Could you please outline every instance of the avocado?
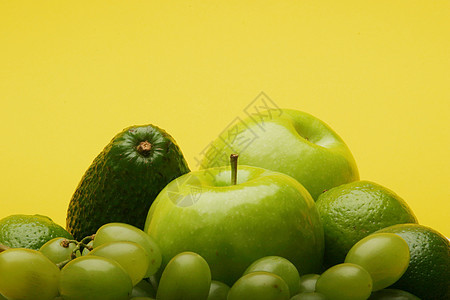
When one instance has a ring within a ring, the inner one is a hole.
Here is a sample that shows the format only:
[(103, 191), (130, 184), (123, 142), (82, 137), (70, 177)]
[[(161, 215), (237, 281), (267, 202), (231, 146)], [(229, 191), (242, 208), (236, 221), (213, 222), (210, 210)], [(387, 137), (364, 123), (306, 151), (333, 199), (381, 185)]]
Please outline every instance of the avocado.
[(78, 240), (95, 233), (99, 227), (107, 223), (114, 222), (126, 223), (143, 229), (149, 208), (160, 191), (172, 180), (190, 171), (183, 155), (175, 140), (164, 130), (153, 125), (146, 125), (142, 126), (131, 126), (118, 133), (104, 149), (94, 160), (82, 178), (69, 203), (66, 222), (67, 230)]

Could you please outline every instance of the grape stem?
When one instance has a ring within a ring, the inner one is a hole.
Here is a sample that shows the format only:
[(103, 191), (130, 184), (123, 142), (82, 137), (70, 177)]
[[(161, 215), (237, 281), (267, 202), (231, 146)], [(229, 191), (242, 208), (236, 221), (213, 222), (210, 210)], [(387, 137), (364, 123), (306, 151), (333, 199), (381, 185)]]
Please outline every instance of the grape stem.
[(77, 258), (76, 253), (78, 250), (81, 254), (83, 252), (84, 248), (87, 248), (90, 252), (92, 249), (93, 248), (87, 245), (87, 244), (94, 239), (95, 235), (96, 234), (92, 235), (91, 235), (84, 238), (79, 242), (76, 242), (76, 246), (72, 252), (71, 254), (71, 258), (73, 259)]
[(60, 269), (61, 269), (68, 263), (73, 259), (71, 258), (70, 258), (66, 260), (56, 264), (56, 266)]
[(0, 245), (0, 253), (9, 249), (11, 248), (5, 245), (1, 244)]
[(93, 247), (88, 245), (87, 244), (94, 239), (95, 235), (95, 234), (83, 238), (80, 242), (79, 242), (75, 240), (63, 240), (64, 244), (65, 245), (61, 244), (61, 246), (65, 247), (66, 243), (68, 248), (68, 244), (72, 243), (76, 244), (76, 246), (73, 250), (71, 254), (70, 258), (57, 264), (58, 268), (62, 269), (69, 262), (77, 257), (77, 252), (78, 252), (82, 253), (85, 248), (89, 250), (90, 251), (92, 251)]

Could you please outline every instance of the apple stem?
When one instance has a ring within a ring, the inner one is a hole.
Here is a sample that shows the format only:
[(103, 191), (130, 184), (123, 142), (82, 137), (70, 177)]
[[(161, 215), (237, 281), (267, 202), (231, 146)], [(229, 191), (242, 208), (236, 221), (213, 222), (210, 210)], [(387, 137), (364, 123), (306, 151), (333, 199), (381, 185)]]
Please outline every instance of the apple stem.
[(7, 250), (11, 248), (5, 245), (1, 244), (0, 245), (0, 252), (6, 251)]
[(231, 173), (231, 181), (232, 185), (236, 185), (237, 183), (237, 166), (238, 154), (232, 154), (230, 155)]

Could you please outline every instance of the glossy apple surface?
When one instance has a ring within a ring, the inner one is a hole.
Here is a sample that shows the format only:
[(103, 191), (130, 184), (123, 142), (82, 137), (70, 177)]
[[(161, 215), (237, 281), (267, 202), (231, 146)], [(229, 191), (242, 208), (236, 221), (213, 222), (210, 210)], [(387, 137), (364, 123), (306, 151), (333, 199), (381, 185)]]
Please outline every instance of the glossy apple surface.
[(191, 172), (176, 179), (163, 189), (150, 209), (146, 222), (145, 229), (161, 248), (163, 259), (162, 268), (169, 260), (180, 252), (191, 251), (199, 254), (207, 261), (211, 269), (212, 279), (232, 285), (243, 273), (248, 266), (259, 258), (272, 255), (284, 257), (292, 262), (302, 274), (319, 272), (322, 261), (324, 247), (323, 230), (314, 201), (304, 187), (294, 179), (284, 174), (255, 167), (238, 166), (237, 185), (232, 185), (230, 167), (221, 167)]
[(309, 192), (315, 200), (323, 191), (342, 184), (354, 181), (359, 179), (359, 175), (355, 161), (350, 151), (342, 139), (326, 124), (312, 115), (296, 110), (283, 109), (265, 111), (229, 126), (209, 147), (205, 152), (204, 158), (201, 163), (200, 168), (208, 168), (228, 165), (228, 158), (231, 153), (237, 153), (241, 164), (260, 167), (287, 174), (298, 180)]

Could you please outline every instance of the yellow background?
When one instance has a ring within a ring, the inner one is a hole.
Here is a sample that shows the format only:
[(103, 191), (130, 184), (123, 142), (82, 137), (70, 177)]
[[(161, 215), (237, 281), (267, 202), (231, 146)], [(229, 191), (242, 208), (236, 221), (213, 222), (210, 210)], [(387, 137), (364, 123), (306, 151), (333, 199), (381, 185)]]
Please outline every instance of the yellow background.
[(306, 111), (325, 121), (346, 141), (358, 164), (361, 178), (377, 182), (393, 190), (406, 200), (422, 223), (450, 236), (449, 212), (450, 88), (450, 1), (219, 1), (12, 1), (0, 0), (0, 166), (0, 218), (16, 213), (48, 215), (61, 225), (65, 224), (66, 207), (80, 179), (94, 158), (117, 132), (130, 125), (152, 123), (166, 129), (180, 145), (192, 169), (197, 169), (196, 161), (204, 147), (236, 117), (244, 116), (243, 109), (263, 90), (278, 106)]

